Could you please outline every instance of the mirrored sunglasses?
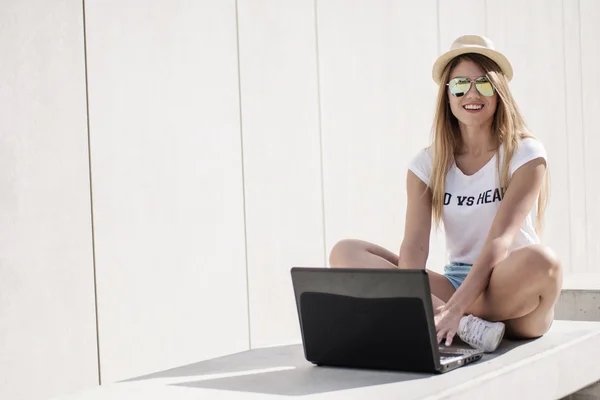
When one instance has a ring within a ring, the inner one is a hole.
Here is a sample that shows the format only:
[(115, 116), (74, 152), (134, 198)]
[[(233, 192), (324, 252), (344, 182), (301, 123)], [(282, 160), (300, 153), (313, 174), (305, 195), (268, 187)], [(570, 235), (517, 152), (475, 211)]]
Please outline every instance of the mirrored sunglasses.
[(475, 82), (476, 89), (484, 96), (489, 97), (494, 95), (494, 89), (491, 83), (487, 77), (480, 77), (473, 81), (468, 78), (459, 78), (461, 77), (450, 80), (447, 84), (450, 90), (450, 92), (453, 96), (458, 97), (464, 96), (470, 89), (473, 82)]

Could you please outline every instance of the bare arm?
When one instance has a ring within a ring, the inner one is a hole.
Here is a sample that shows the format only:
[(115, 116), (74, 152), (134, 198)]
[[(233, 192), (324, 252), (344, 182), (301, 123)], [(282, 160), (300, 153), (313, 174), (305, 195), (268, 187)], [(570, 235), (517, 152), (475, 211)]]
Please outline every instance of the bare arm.
[(420, 268), (424, 269), (428, 258), (431, 223), (432, 203), (431, 192), (425, 183), (418, 178), (414, 173), (409, 170), (407, 176), (407, 198), (406, 219), (404, 237), (400, 249), (398, 268)]
[(447, 309), (454, 309), (462, 313), (483, 293), (489, 281), (490, 276), (494, 267), (507, 257), (509, 248), (516, 234), (521, 227), (527, 215), (532, 208), (540, 192), (544, 177), (546, 166), (544, 159), (538, 158), (525, 164), (515, 172), (496, 215), (482, 251), (466, 278), (464, 282), (446, 304)]

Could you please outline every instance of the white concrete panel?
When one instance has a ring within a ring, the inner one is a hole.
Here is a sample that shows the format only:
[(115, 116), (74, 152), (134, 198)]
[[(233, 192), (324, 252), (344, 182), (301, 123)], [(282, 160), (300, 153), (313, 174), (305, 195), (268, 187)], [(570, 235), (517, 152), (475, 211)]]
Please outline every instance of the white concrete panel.
[(98, 384), (91, 217), (88, 155), (82, 3), (69, 1), (7, 0), (0, 4), (0, 292), (0, 399), (37, 399), (83, 389)]
[[(418, 151), (429, 143), (437, 88), (431, 77), (431, 68), (437, 56), (437, 9), (435, 0), (412, 3), (381, 1), (368, 2), (318, 1), (318, 18), (324, 185), (327, 253), (339, 239), (352, 237), (374, 242), (398, 253), (404, 230), (406, 206), (405, 184), (408, 164)], [(446, 259), (444, 241), (433, 236), (429, 268), (441, 269)]]
[(257, 347), (300, 341), (300, 333), (290, 274), (291, 266), (325, 266), (322, 202), (318, 93), (314, 3), (301, 0), (244, 0), (238, 2), (242, 115), (250, 303), (251, 345)]
[(506, 55), (513, 65), (514, 77), (510, 85), (512, 92), (530, 130), (541, 139), (548, 152), (550, 177), (550, 200), (546, 215), (544, 232), (542, 241), (554, 249), (564, 264), (568, 273), (578, 267), (570, 264), (570, 229), (572, 209), (569, 204), (569, 155), (567, 137), (567, 119), (564, 80), (565, 73), (562, 2), (558, 0), (535, 0), (524, 2), (513, 0), (488, 0), (487, 4), (487, 33), (498, 49)]
[(597, 42), (600, 38), (600, 26), (598, 22), (600, 18), (600, 3), (593, 0), (580, 0), (581, 47), (582, 97), (583, 124), (585, 157), (585, 172), (586, 184), (585, 188), (586, 202), (587, 238), (588, 271), (599, 271), (600, 263), (600, 186), (597, 172), (600, 168), (600, 138), (597, 119), (600, 114), (600, 83), (597, 78), (600, 67), (600, 46)]
[(439, 7), (439, 33), (440, 53), (447, 51), (456, 38), (465, 35), (486, 35), (486, 20), (485, 1), (477, 0), (463, 0), (443, 1), (438, 1)]
[(576, 272), (592, 271), (587, 259), (587, 240), (586, 225), (587, 221), (586, 186), (586, 175), (590, 174), (585, 168), (583, 126), (582, 99), (581, 48), (579, 14), (579, 2), (563, 0), (564, 44), (564, 60), (565, 66), (564, 93), (566, 108), (568, 163), (568, 185), (571, 231), (570, 249), (571, 257), (568, 268)]
[(598, 305), (600, 302), (600, 290), (563, 290), (560, 296), (555, 309), (555, 319), (560, 320), (594, 321), (600, 321), (600, 308)]
[(109, 382), (184, 363), (246, 349), (249, 345), (246, 278), (235, 1), (126, 1), (112, 0), (87, 2), (87, 26), (91, 139), (98, 286), (100, 357), (103, 382)]

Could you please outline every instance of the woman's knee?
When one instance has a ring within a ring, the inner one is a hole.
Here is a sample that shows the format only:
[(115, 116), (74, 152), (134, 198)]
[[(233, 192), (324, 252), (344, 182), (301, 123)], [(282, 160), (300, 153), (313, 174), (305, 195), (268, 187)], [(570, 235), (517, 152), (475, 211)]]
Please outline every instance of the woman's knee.
[(524, 267), (532, 269), (532, 272), (536, 275), (536, 279), (540, 279), (548, 283), (555, 285), (562, 285), (562, 264), (554, 251), (547, 246), (541, 245), (532, 245), (524, 249)]
[[(506, 259), (492, 273), (488, 287), (484, 293), (474, 304), (472, 313), (486, 319), (501, 320), (513, 319), (515, 314), (521, 315), (527, 309), (531, 308), (537, 314), (534, 319), (545, 318), (545, 313), (550, 311), (558, 297), (562, 283), (562, 266), (557, 256), (550, 248), (540, 245), (532, 245), (517, 250)], [(527, 321), (519, 321), (521, 331), (524, 326), (531, 330), (529, 325), (531, 318), (527, 318)], [(541, 330), (537, 321), (535, 331)]]
[(364, 242), (354, 239), (343, 239), (335, 244), (330, 252), (329, 261), (330, 266), (340, 268), (347, 267), (354, 256), (359, 252), (365, 250)]

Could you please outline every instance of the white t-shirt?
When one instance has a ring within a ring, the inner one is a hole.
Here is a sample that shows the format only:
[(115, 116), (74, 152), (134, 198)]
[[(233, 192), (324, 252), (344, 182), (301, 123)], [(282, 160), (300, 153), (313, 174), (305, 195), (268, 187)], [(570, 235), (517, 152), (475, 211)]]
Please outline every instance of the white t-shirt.
[[(488, 163), (473, 175), (466, 175), (453, 163), (446, 176), (444, 205), (442, 216), (442, 221), (445, 233), (448, 256), (451, 263), (460, 263), (473, 264), (481, 252), (498, 209), (504, 192), (500, 187), (496, 164), (496, 154)], [(544, 147), (540, 141), (532, 138), (527, 138), (522, 140), (511, 161), (509, 171), (510, 177), (519, 168), (529, 161), (541, 157), (547, 160), (547, 155)], [(509, 250), (511, 252), (522, 246), (539, 243), (539, 238), (535, 231), (537, 201), (527, 216), (520, 230), (517, 234)], [(433, 159), (433, 149), (429, 147), (420, 151), (409, 165), (409, 169), (426, 184), (429, 185)], [(500, 153), (501, 161), (500, 166), (502, 169), (503, 151), (502, 147)]]

